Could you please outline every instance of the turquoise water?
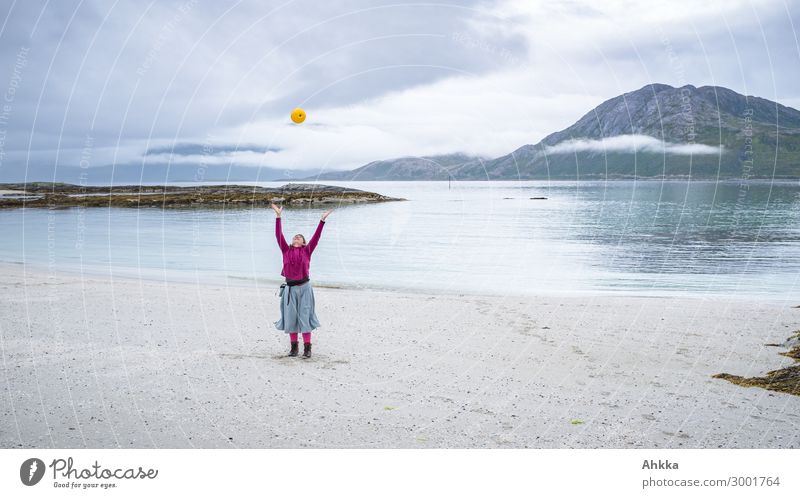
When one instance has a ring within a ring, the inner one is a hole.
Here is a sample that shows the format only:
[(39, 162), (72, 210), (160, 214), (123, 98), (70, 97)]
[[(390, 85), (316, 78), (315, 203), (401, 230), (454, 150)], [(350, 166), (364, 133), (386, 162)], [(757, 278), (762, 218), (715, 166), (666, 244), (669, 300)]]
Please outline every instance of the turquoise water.
[[(797, 182), (739, 182), (655, 181), (571, 182), (528, 181), (524, 182), (453, 182), (448, 189), (448, 182), (327, 182), (409, 199), (405, 202), (335, 207), (311, 263), (311, 277), (318, 285), (473, 293), (616, 292), (645, 294), (740, 295), (754, 298), (796, 299), (800, 272), (800, 187)], [(177, 280), (234, 284), (272, 285), (280, 281), (281, 258), (274, 236), (274, 214), (270, 209), (181, 210), (98, 208), (0, 210), (0, 259), (47, 269)], [(285, 209), (283, 219), (286, 239), (296, 233), (313, 234), (321, 209)]]

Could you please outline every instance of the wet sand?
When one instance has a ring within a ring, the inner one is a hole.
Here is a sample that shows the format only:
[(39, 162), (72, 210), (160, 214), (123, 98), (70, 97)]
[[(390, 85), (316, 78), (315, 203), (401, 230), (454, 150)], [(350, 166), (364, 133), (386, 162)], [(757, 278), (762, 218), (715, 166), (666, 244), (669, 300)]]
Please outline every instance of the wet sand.
[(711, 376), (720, 372), (753, 377), (794, 362), (766, 343), (780, 343), (800, 326), (800, 302), (772, 302), (731, 299), (588, 295), (542, 295), (534, 298), (410, 293), (314, 287), (321, 327), (313, 335), (313, 359), (287, 358), (288, 338), (273, 325), (280, 315), (274, 287), (207, 285), (52, 272), (3, 263), (0, 272), (0, 335), (2, 351), (0, 390), (0, 447), (183, 448), (253, 447), (418, 448), (796, 448), (800, 447), (800, 396), (738, 386)]

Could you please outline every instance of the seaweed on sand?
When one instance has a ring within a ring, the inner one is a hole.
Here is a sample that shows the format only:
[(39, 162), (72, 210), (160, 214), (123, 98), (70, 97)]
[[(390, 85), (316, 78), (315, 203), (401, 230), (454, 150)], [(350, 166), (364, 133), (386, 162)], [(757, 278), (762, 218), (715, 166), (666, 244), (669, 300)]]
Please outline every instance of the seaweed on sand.
[(794, 345), (789, 351), (778, 353), (793, 359), (795, 363), (784, 368), (768, 371), (764, 376), (758, 377), (745, 377), (724, 373), (715, 374), (711, 377), (724, 379), (735, 384), (746, 387), (759, 387), (770, 390), (795, 395), (800, 395), (800, 364), (798, 363), (800, 356), (800, 331), (795, 331), (794, 335), (790, 336), (784, 344), (769, 344), (775, 346), (781, 346), (794, 343)]

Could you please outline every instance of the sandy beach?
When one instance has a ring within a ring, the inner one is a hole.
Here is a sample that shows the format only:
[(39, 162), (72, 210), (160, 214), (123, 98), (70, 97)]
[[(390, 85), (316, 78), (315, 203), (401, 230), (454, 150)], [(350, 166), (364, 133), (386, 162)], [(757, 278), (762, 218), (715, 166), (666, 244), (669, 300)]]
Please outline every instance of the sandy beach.
[(314, 287), (321, 327), (313, 335), (314, 355), (310, 360), (285, 357), (289, 339), (272, 325), (280, 316), (274, 287), (217, 286), (56, 272), (4, 263), (0, 275), (0, 335), (2, 351), (2, 395), (0, 399), (0, 447), (139, 448), (299, 447), (350, 448), (800, 448), (800, 397), (758, 388), (746, 388), (710, 376), (722, 372), (753, 377), (793, 362), (765, 343), (780, 343), (800, 326), (800, 303), (724, 299), (590, 295), (542, 295), (533, 298), (412, 293)]

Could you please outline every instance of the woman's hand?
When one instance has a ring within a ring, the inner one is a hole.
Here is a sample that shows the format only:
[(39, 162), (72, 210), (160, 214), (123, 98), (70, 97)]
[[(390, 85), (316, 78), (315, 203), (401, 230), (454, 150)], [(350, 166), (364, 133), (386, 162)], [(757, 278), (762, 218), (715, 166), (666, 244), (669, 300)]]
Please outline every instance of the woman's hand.
[(283, 207), (276, 206), (273, 202), (271, 205), (271, 208), (275, 211), (276, 215), (276, 217), (280, 217)]
[(333, 213), (333, 209), (330, 209), (328, 210), (322, 214), (321, 219), (321, 221), (325, 221), (329, 214)]

